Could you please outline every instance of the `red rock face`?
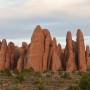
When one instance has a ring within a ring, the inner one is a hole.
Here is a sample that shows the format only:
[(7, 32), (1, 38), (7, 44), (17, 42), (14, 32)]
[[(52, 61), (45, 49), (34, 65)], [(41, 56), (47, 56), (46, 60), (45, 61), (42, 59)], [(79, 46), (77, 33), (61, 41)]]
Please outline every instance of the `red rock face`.
[(7, 47), (7, 43), (5, 39), (3, 39), (2, 42), (0, 53), (0, 70), (5, 70), (5, 66), (6, 56)]
[(79, 71), (79, 64), (78, 59), (78, 55), (77, 42), (75, 41), (73, 41), (73, 48), (75, 61), (77, 71), (78, 69)]
[(20, 57), (17, 63), (17, 69), (20, 73), (24, 68), (23, 69), (24, 65), (23, 67), (24, 63), (24, 62), (22, 57)]
[(82, 73), (83, 72), (87, 70), (86, 64), (85, 53), (85, 48), (84, 41), (83, 34), (79, 29), (77, 32), (77, 43), (78, 55), (79, 69)]
[(57, 49), (57, 53), (61, 59), (61, 57), (62, 49), (60, 44), (58, 44)]
[(55, 72), (59, 71), (61, 69), (61, 65), (59, 56), (57, 55), (55, 51), (53, 51), (52, 58), (52, 71)]
[(66, 66), (66, 71), (70, 72), (74, 72), (76, 69), (75, 60), (73, 48), (73, 45), (71, 32), (67, 32), (66, 46), (66, 61), (67, 59), (66, 63), (67, 61)]
[(5, 69), (9, 69), (7, 70), (12, 69), (13, 69), (14, 63), (13, 64), (14, 60), (14, 54), (15, 48), (14, 43), (10, 42), (7, 47), (6, 57), (5, 68)]
[(19, 56), (20, 54), (17, 64), (17, 69), (20, 73), (24, 68), (25, 70), (25, 63), (26, 65), (25, 60), (26, 60), (25, 57), (26, 59), (27, 47), (28, 47), (27, 43), (23, 42), (22, 45), (21, 49), (20, 47), (19, 50)]
[(90, 70), (90, 49), (88, 45), (86, 48), (86, 56), (87, 66), (87, 70)]
[(45, 39), (44, 45), (44, 49), (43, 62), (43, 71), (47, 70), (48, 64), (47, 66), (49, 57), (50, 49), (51, 41), (51, 37), (50, 32), (46, 29), (43, 30)]
[(52, 42), (52, 57), (51, 64), (52, 62), (51, 66), (52, 64), (51, 68), (53, 72), (56, 72), (61, 69), (61, 64), (60, 55), (59, 55), (57, 43), (55, 37)]
[(25, 42), (22, 42), (22, 47), (24, 50), (24, 67), (22, 68), (27, 69), (27, 54), (28, 48), (31, 46), (29, 45)]
[(28, 53), (28, 61), (27, 65), (28, 63), (27, 67), (28, 69), (32, 67), (35, 71), (42, 71), (43, 65), (42, 64), (43, 60), (44, 48), (44, 35), (42, 30), (40, 26), (37, 26), (32, 36), (31, 43)]
[(28, 48), (28, 46), (26, 42), (22, 42), (22, 46), (26, 51)]
[(61, 55), (60, 53), (61, 62), (62, 70), (66, 70), (66, 65), (65, 61), (66, 63), (65, 56), (65, 49), (63, 49), (65, 48), (61, 49)]

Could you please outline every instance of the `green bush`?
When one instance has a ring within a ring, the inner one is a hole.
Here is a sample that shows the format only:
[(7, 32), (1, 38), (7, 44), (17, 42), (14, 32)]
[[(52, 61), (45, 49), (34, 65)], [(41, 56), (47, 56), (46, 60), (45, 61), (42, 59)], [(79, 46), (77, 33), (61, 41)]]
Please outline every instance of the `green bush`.
[(80, 80), (79, 86), (81, 89), (82, 90), (90, 90), (90, 73), (85, 73), (87, 74), (84, 74)]

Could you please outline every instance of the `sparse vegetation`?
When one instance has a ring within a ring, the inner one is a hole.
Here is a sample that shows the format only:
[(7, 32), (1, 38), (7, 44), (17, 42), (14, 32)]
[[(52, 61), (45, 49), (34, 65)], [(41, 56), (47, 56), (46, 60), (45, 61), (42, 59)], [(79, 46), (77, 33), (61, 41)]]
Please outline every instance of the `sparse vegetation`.
[(0, 76), (11, 76), (11, 72), (8, 70), (2, 70), (4, 71), (0, 71)]
[(13, 85), (8, 87), (4, 90), (21, 90), (17, 85)]
[(79, 86), (71, 86), (66, 90), (80, 90)]
[[(75, 72), (77, 73), (71, 73), (63, 71), (62, 71), (58, 74), (53, 74), (53, 73), (49, 71), (45, 72), (36, 72), (32, 69), (28, 69), (30, 70), (24, 70), (20, 72), (14, 71), (10, 71), (6, 70), (4, 71), (0, 71), (0, 86), (1, 90), (3, 88), (4, 90), (24, 90), (24, 88), (22, 89), (18, 86), (20, 85), (21, 86), (25, 85), (23, 86), (25, 87), (29, 86), (33, 88), (31, 89), (30, 87), (30, 90), (51, 90), (51, 88), (61, 88), (63, 90), (62, 88), (65, 88), (66, 86), (67, 90), (90, 90), (90, 75), (89, 71), (88, 73)], [(57, 90), (59, 89), (55, 89), (53, 90)]]

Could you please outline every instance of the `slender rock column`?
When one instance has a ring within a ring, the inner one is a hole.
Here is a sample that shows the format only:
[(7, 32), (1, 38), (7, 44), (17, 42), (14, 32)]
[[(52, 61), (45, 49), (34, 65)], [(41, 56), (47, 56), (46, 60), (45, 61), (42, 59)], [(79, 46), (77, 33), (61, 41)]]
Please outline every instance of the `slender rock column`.
[(85, 54), (85, 47), (83, 34), (80, 29), (79, 31), (78, 29), (77, 34), (77, 45), (78, 55), (79, 69), (81, 72), (85, 72), (87, 69), (86, 61)]
[(73, 46), (72, 36), (71, 32), (67, 32), (66, 46), (67, 51), (66, 49), (67, 52), (66, 55), (67, 53), (66, 57), (67, 55), (66, 61), (67, 59), (66, 63), (67, 61), (66, 66), (66, 71), (71, 72), (77, 71), (76, 70), (75, 59), (74, 55)]

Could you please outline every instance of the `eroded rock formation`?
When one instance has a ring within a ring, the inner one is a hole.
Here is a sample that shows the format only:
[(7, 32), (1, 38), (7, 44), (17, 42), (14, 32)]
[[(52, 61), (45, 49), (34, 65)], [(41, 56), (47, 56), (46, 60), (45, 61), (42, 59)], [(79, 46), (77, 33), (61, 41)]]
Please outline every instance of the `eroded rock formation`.
[(48, 62), (49, 58), (50, 50), (51, 43), (52, 41), (50, 33), (47, 29), (43, 29), (44, 37), (45, 38), (44, 43), (44, 49), (43, 62), (43, 71), (46, 71), (48, 68)]
[(86, 61), (85, 54), (85, 47), (83, 34), (80, 29), (79, 31), (78, 29), (77, 34), (77, 47), (78, 55), (79, 69), (81, 72), (85, 72), (87, 69)]
[(52, 50), (51, 48), (52, 52), (52, 57), (51, 64), (52, 62), (51, 67), (51, 69), (54, 73), (55, 72), (61, 69), (61, 64), (60, 55), (58, 49), (61, 48), (57, 46), (57, 43), (56, 38), (53, 38), (52, 45)]
[(4, 70), (5, 68), (6, 55), (7, 49), (7, 43), (5, 39), (4, 40), (3, 38), (1, 47), (0, 52), (0, 70)]
[(72, 36), (71, 32), (67, 32), (66, 45), (66, 51), (65, 49), (66, 53), (66, 69), (68, 72), (72, 72), (76, 70), (75, 60), (74, 53), (73, 45)]
[(45, 71), (50, 70), (54, 72), (57, 72), (59, 70), (65, 70), (69, 72), (75, 72), (77, 70), (83, 72), (87, 71), (85, 70), (90, 70), (90, 51), (89, 46), (86, 47), (86, 51), (85, 48), (85, 46), (83, 34), (79, 29), (77, 32), (77, 37), (76, 41), (72, 40), (72, 36), (71, 32), (67, 32), (66, 43), (66, 45), (64, 49), (63, 47), (62, 49), (61, 44), (58, 44), (56, 38), (54, 38), (52, 39), (50, 32), (49, 33), (48, 29), (42, 29), (38, 24), (34, 31), (31, 39), (31, 43), (27, 44), (28, 43), (23, 42), (21, 47), (15, 46), (16, 45), (12, 42), (9, 42), (8, 45), (5, 39), (4, 38), (1, 42), (0, 40), (0, 71), (7, 69), (9, 70), (13, 70), (17, 69), (19, 72), (23, 70), (24, 69), (28, 69), (32, 68), (36, 71), (40, 71), (41, 72)]
[(87, 70), (90, 70), (90, 50), (89, 46), (86, 46), (86, 58), (87, 66)]
[(43, 67), (43, 61), (44, 47), (44, 43), (45, 37), (44, 39), (44, 34), (40, 26), (38, 25), (35, 30), (33, 34), (31, 39), (31, 43), (28, 53), (28, 61), (27, 66), (28, 70), (30, 68), (32, 68), (36, 71), (42, 71)]
[(14, 68), (14, 61), (15, 49), (14, 43), (10, 42), (7, 47), (6, 58), (5, 65), (5, 69), (9, 69), (7, 70), (12, 69)]

